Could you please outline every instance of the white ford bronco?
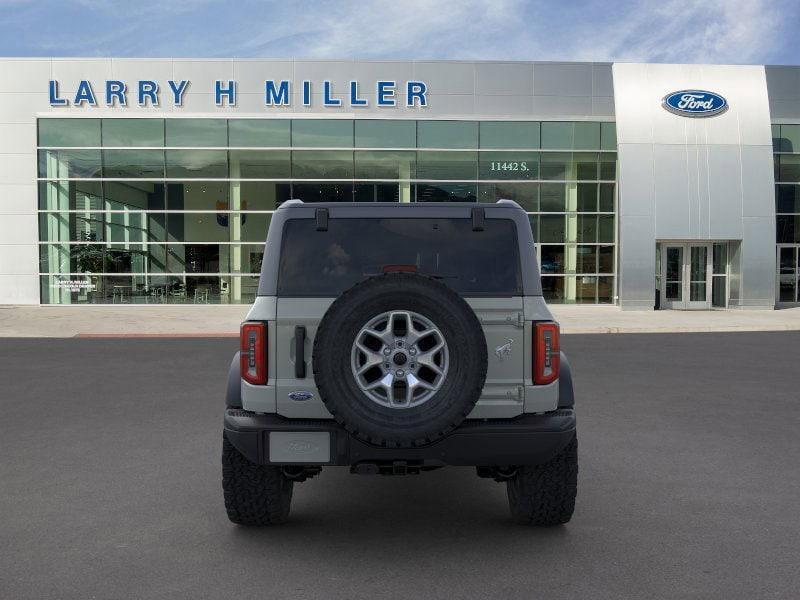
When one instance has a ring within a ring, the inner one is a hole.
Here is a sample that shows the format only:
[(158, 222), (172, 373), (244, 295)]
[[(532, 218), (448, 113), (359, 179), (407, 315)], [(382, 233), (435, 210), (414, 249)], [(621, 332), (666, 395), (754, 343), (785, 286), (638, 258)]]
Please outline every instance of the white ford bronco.
[(241, 329), (240, 350), (231, 363), (226, 399), (222, 460), (224, 501), (230, 521), (245, 525), (276, 524), (287, 520), (294, 485), (318, 473), (325, 466), (349, 466), (351, 473), (401, 475), (451, 466), (475, 466), (478, 475), (506, 483), (511, 515), (522, 523), (538, 525), (564, 524), (572, 517), (577, 487), (577, 443), (571, 372), (559, 345), (559, 330), (543, 298), (532, 233), (526, 213), (515, 202), (426, 204), (353, 203), (307, 204), (294, 200), (284, 203), (273, 215), (268, 234), (257, 297)]

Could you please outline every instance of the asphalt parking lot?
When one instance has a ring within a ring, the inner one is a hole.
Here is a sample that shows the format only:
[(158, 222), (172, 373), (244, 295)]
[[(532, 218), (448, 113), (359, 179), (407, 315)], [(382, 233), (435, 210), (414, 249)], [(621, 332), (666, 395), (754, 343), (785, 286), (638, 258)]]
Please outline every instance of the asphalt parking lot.
[(350, 476), (345, 469), (328, 468), (317, 478), (296, 487), (291, 522), (277, 528), (247, 529), (231, 525), (225, 517), (220, 486), (221, 417), (226, 370), (236, 339), (2, 339), (0, 345), (0, 598), (533, 598), (795, 598), (800, 584), (800, 417), (799, 332), (563, 336), (573, 366), (579, 415), (580, 467), (578, 504), (573, 522), (561, 528), (538, 530), (515, 525), (508, 516), (504, 486), (475, 477), (474, 470), (451, 468), (409, 477)]

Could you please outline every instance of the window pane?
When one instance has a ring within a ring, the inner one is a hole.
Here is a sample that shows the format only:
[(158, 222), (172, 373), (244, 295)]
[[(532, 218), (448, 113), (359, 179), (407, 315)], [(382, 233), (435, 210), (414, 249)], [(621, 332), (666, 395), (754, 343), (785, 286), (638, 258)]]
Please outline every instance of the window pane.
[(423, 148), (439, 148), (470, 149), (478, 147), (478, 123), (471, 121), (417, 121), (418, 133), (418, 147)]
[(237, 213), (219, 212), (211, 212), (207, 213), (167, 213), (167, 242), (219, 242), (232, 241), (230, 226), (231, 220), (236, 218)]
[[(238, 190), (239, 197), (241, 202), (238, 207), (232, 203), (230, 208), (233, 210), (239, 209), (244, 210), (274, 210), (283, 202), (288, 201), (291, 197), (291, 185), (287, 182), (263, 182), (248, 181), (244, 182), (231, 182), (231, 190)], [(231, 196), (235, 199), (236, 195), (232, 192)]]
[(797, 268), (796, 259), (797, 252), (795, 247), (780, 247), (779, 262), (779, 273), (783, 275), (794, 275)]
[(359, 202), (400, 202), (402, 197), (402, 202), (410, 202), (414, 197), (415, 192), (413, 184), (405, 183), (368, 183), (366, 184), (356, 184), (354, 188), (354, 201)]
[(360, 179), (413, 179), (415, 175), (416, 151), (355, 151), (355, 178)]
[(541, 280), (543, 293), (545, 300), (549, 303), (559, 304), (564, 302), (564, 277), (542, 277)]
[(596, 303), (597, 287), (597, 277), (584, 275), (576, 277), (575, 290), (575, 299), (576, 303), (591, 304)]
[(104, 176), (111, 178), (164, 178), (164, 152), (160, 150), (103, 150)]
[(160, 119), (102, 119), (102, 134), (103, 146), (110, 147), (157, 147), (164, 146), (164, 120)]
[(614, 246), (599, 246), (598, 267), (598, 273), (614, 273)]
[(175, 183), (169, 182), (167, 186), (167, 207), (169, 211), (186, 210), (221, 211), (230, 210), (229, 201), (229, 184), (225, 182), (189, 182)]
[(575, 178), (579, 180), (598, 180), (598, 154), (592, 153), (576, 153), (572, 156), (575, 163)]
[(776, 213), (800, 213), (800, 186), (796, 185), (776, 185)]
[(125, 244), (111, 244), (105, 247), (104, 258), (104, 269), (106, 273), (162, 273), (166, 271), (166, 259), (165, 246), (161, 244), (138, 244), (129, 243)]
[(601, 183), (599, 186), (599, 208), (600, 212), (614, 212), (614, 184), (606, 183)]
[(229, 142), (231, 147), (290, 147), (290, 121), (277, 119), (232, 119), (228, 121), (229, 127)]
[(539, 155), (535, 152), (480, 152), (479, 177), (483, 179), (495, 180), (499, 179), (532, 180), (538, 179), (538, 165)]
[(230, 175), (232, 179), (287, 179), (291, 177), (290, 166), (290, 152), (286, 150), (276, 151), (254, 150), (231, 150), (229, 154), (230, 164)]
[(613, 277), (598, 277), (598, 303), (613, 303)]
[(43, 210), (99, 210), (103, 208), (101, 185), (100, 181), (53, 181), (53, 182), (39, 182), (39, 208)]
[(566, 211), (566, 186), (563, 184), (552, 184), (544, 183), (540, 185), (540, 210), (543, 212), (562, 212)]
[(355, 146), (363, 148), (416, 148), (416, 122), (412, 120), (366, 120), (356, 119), (355, 124)]
[(538, 212), (539, 208), (538, 191), (539, 184), (535, 183), (479, 183), (480, 198), (480, 202), (493, 203), (501, 199), (508, 199), (517, 202), (524, 210), (532, 212)]
[(616, 180), (616, 160), (617, 156), (616, 153), (600, 153), (600, 180), (612, 181)]
[(105, 209), (110, 210), (140, 209), (145, 210), (164, 210), (166, 185), (160, 183), (133, 181), (129, 182), (103, 182), (105, 197)]
[(302, 179), (353, 179), (353, 151), (292, 151), (292, 177)]
[(264, 213), (241, 213), (241, 240), (247, 242), (256, 242), (264, 244), (266, 240), (267, 233), (272, 215)]
[(541, 154), (541, 178), (545, 180), (565, 180), (572, 177), (567, 177), (571, 166), (572, 158), (570, 153), (554, 153), (550, 152)]
[(417, 187), (416, 201), (421, 202), (477, 202), (477, 193), (476, 184), (470, 183), (425, 184), (419, 183)]
[(598, 242), (605, 243), (614, 243), (614, 216), (609, 215), (607, 216), (599, 216)]
[(579, 215), (577, 221), (578, 225), (577, 238), (577, 242), (589, 243), (593, 243), (597, 242), (597, 216), (593, 215)]
[(576, 271), (579, 273), (584, 273), (593, 274), (598, 272), (597, 262), (598, 246), (578, 245), (576, 251), (577, 260), (576, 263)]
[(776, 218), (776, 243), (795, 243), (800, 242), (800, 216), (786, 216), (778, 215)]
[(540, 124), (536, 122), (490, 122), (486, 121), (480, 123), (480, 147), (496, 149), (537, 149), (540, 145)]
[(558, 150), (568, 150), (573, 148), (574, 134), (573, 122), (542, 122), (541, 127), (541, 146), (543, 149)]
[(353, 147), (353, 120), (296, 119), (292, 121), (292, 147), (328, 147), (335, 148), (340, 147), (349, 148)]
[(784, 155), (779, 156), (779, 164), (778, 181), (783, 182), (800, 182), (800, 155)]
[(83, 242), (95, 242), (104, 241), (104, 213), (87, 211), (79, 213), (55, 212), (39, 213), (39, 240), (46, 242), (72, 241)]
[(436, 277), (460, 294), (518, 294), (521, 286), (520, 262), (514, 223), (509, 219), (487, 219), (483, 230), (475, 232), (470, 218), (410, 218), (404, 219), (351, 218), (347, 219), (330, 219), (327, 232), (316, 232), (314, 219), (290, 219), (284, 229), (283, 245), (293, 251), (281, 253), (278, 282), (278, 296), (334, 296), (365, 278), (382, 273), (386, 265), (406, 264), (415, 265), (421, 274)]
[(445, 180), (476, 179), (478, 157), (476, 152), (448, 152), (422, 151), (417, 153), (417, 179)]
[(63, 147), (74, 147), (81, 146), (96, 147), (100, 146), (100, 119), (71, 118), (67, 119), (51, 119), (47, 118), (38, 120), (38, 141), (40, 146)]
[(771, 127), (771, 131), (773, 147), (773, 152), (780, 152), (781, 150), (780, 129), (780, 125), (773, 124)]
[(540, 215), (540, 236), (538, 241), (541, 243), (563, 243), (566, 239), (566, 217), (562, 215)]
[(223, 119), (193, 119), (167, 118), (166, 123), (166, 146), (203, 147), (223, 147), (228, 145), (227, 130), (227, 122)]
[(600, 123), (590, 122), (576, 122), (574, 125), (574, 148), (578, 150), (594, 150), (600, 148), (600, 144), (601, 130)]
[(228, 178), (227, 152), (223, 150), (166, 150), (166, 169), (168, 178)]
[(101, 273), (103, 269), (104, 244), (63, 244), (43, 244), (39, 246), (39, 268), (41, 273)]
[(165, 230), (164, 226), (165, 218), (164, 213), (147, 213), (143, 211), (130, 211), (122, 213), (105, 213), (105, 240), (111, 242), (129, 243), (160, 242), (165, 240)]
[(353, 202), (353, 185), (340, 183), (292, 183), (292, 198), (301, 200), (304, 202)]
[(598, 209), (598, 201), (597, 196), (598, 192), (598, 188), (597, 184), (583, 183), (577, 183), (577, 210), (581, 212), (596, 212)]
[(617, 149), (616, 124), (605, 122), (601, 124), (601, 149), (604, 150), (616, 151)]
[(528, 215), (528, 217), (530, 224), (533, 237), (535, 242), (539, 242), (539, 215)]
[(562, 245), (540, 245), (541, 259), (540, 268), (542, 274), (563, 274), (565, 270), (565, 247)]
[(727, 271), (727, 244), (723, 243), (715, 243), (713, 246), (713, 274), (718, 275), (725, 275)]
[(781, 151), (786, 152), (800, 152), (800, 125), (780, 125)]
[(38, 171), (39, 177), (55, 178), (95, 178), (100, 177), (100, 150), (40, 150), (38, 156)]

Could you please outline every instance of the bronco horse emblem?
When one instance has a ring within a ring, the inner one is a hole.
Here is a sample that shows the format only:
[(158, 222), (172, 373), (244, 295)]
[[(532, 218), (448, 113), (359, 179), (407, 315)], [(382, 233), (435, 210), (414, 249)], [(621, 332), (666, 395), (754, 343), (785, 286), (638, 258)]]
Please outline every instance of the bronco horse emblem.
[(512, 350), (512, 345), (515, 340), (508, 338), (506, 343), (495, 348), (495, 353), (502, 361), (506, 357), (510, 357)]

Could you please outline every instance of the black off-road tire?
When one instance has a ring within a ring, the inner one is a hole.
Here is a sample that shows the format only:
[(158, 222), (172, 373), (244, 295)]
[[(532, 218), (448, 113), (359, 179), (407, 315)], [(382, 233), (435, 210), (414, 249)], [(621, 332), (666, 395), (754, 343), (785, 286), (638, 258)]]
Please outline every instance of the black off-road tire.
[(253, 464), (246, 458), (228, 441), (227, 437), (223, 434), (222, 469), (222, 481), (225, 505), (228, 517), (233, 523), (244, 525), (272, 525), (285, 522), (289, 514), (293, 488), (293, 481), (285, 477), (278, 467)]
[[(321, 321), (315, 337), (313, 353), (313, 367), (316, 386), (327, 409), (344, 428), (360, 439), (377, 446), (406, 448), (423, 446), (442, 438), (461, 424), (479, 399), (485, 381), (487, 368), (487, 347), (482, 328), (474, 312), (463, 298), (444, 284), (432, 278), (410, 273), (391, 273), (366, 279), (343, 293), (331, 306)], [(382, 406), (365, 395), (358, 386), (352, 373), (351, 361), (352, 345), (360, 329), (372, 318), (390, 310), (410, 310), (424, 316), (439, 328), (448, 346), (450, 368), (442, 387), (426, 403), (410, 408), (399, 409)]]
[(520, 466), (515, 477), (507, 481), (507, 490), (511, 515), (519, 523), (538, 526), (551, 526), (567, 523), (573, 515), (577, 490), (578, 459), (577, 450), (577, 437), (575, 437), (562, 451), (547, 463), (535, 466)]

